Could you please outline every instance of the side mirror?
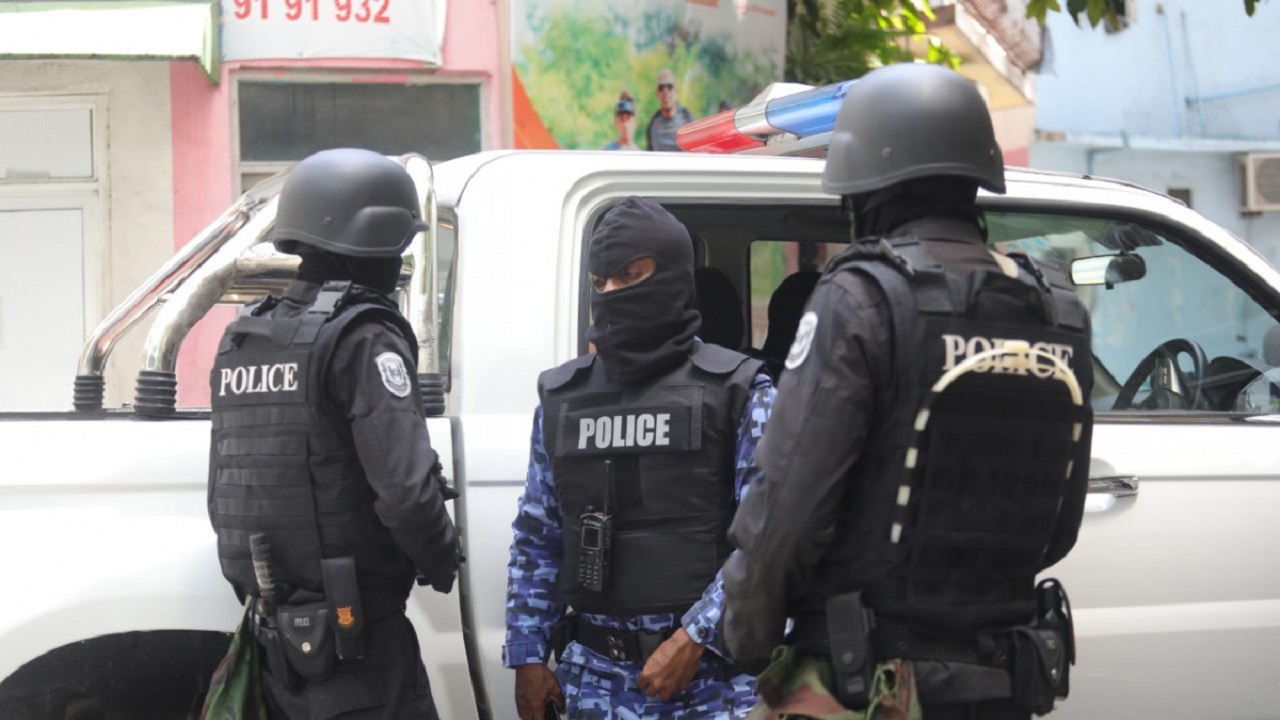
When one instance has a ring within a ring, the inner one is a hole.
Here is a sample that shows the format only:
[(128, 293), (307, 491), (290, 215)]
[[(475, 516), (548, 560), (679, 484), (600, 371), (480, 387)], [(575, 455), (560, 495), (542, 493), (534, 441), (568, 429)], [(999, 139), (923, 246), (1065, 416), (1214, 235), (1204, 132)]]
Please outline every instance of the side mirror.
[(1123, 254), (1094, 256), (1076, 259), (1071, 262), (1070, 270), (1072, 282), (1077, 286), (1105, 285), (1109, 290), (1116, 284), (1140, 279), (1146, 276), (1146, 264), (1140, 255), (1125, 253)]

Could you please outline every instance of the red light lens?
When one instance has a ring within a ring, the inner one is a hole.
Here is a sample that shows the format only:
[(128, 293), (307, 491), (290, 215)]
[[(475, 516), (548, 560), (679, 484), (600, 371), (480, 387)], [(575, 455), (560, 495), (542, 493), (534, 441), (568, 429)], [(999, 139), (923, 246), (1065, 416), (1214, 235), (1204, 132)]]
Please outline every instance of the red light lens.
[(753, 137), (744, 135), (737, 130), (734, 119), (735, 111), (729, 110), (683, 126), (677, 132), (677, 143), (684, 151), (711, 153), (730, 153), (764, 146), (763, 142)]

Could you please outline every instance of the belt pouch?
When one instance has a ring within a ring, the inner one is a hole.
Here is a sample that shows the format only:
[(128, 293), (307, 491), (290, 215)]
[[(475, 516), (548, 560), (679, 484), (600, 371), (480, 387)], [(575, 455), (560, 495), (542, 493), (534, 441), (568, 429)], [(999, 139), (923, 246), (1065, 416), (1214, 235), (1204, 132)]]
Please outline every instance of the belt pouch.
[(874, 624), (872, 612), (864, 606), (860, 591), (831, 597), (826, 604), (829, 645), (836, 683), (836, 695), (844, 706), (853, 710), (861, 710), (869, 704), (872, 679), (876, 664), (871, 634)]
[(356, 659), (364, 656), (364, 617), (360, 593), (357, 583), (354, 559), (350, 557), (324, 559), (320, 562), (337, 657), (341, 659)]
[(278, 625), (284, 640), (284, 650), (290, 666), (301, 676), (312, 681), (325, 679), (332, 673), (335, 657), (332, 633), (329, 620), (329, 610), (325, 601), (307, 604), (283, 606), (278, 610)]
[(1066, 665), (1059, 684), (1059, 698), (1066, 698), (1069, 693), (1069, 684), (1070, 666), (1075, 664), (1075, 650), (1073, 617), (1069, 600), (1062, 585), (1055, 578), (1047, 578), (1040, 581), (1036, 587), (1037, 607), (1037, 619), (1034, 625), (1043, 629), (1050, 629), (1056, 631), (1063, 641), (1066, 655)]
[(1064, 696), (1063, 692), (1068, 669), (1067, 650), (1062, 638), (1055, 630), (1033, 627), (1017, 627), (1012, 629), (1013, 653), (1012, 688), (1014, 704), (1022, 711), (1043, 715), (1053, 710), (1055, 698)]

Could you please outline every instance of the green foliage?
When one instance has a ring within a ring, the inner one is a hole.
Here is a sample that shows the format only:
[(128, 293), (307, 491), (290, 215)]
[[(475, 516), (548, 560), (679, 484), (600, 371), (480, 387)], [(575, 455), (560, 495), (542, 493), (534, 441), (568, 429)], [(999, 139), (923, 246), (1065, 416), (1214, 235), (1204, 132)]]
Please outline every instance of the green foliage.
[[(1066, 11), (1078, 26), (1082, 16), (1088, 20), (1090, 27), (1096, 27), (1103, 21), (1118, 25), (1116, 13), (1117, 0), (1067, 0)], [(1036, 19), (1042, 26), (1047, 20), (1049, 12), (1061, 12), (1063, 9), (1058, 0), (1028, 0), (1026, 12), (1026, 17)], [(1258, 3), (1266, 0), (1243, 0), (1246, 15), (1252, 16), (1255, 12)]]
[[(786, 80), (820, 85), (858, 77), (877, 67), (915, 59), (905, 48), (905, 40), (928, 41), (927, 62), (959, 68), (960, 59), (935, 38), (926, 35), (925, 20), (934, 18), (929, 0), (788, 0), (788, 20)], [(1092, 28), (1105, 21), (1117, 25), (1116, 7), (1119, 0), (1065, 0), (1065, 10), (1078, 25), (1084, 18)], [(1061, 0), (1027, 0), (1026, 16), (1044, 24), (1050, 12), (1064, 12)], [(1258, 5), (1267, 0), (1243, 0), (1246, 13), (1252, 17)]]
[(960, 59), (934, 37), (928, 37), (925, 22), (935, 17), (927, 0), (788, 0), (788, 32), (786, 80), (821, 85), (859, 77), (874, 68), (890, 64), (912, 61), (914, 57), (905, 45), (908, 40), (928, 43), (927, 62), (959, 68)]
[(636, 142), (642, 146), (645, 125), (659, 107), (655, 89), (657, 74), (669, 67), (676, 77), (679, 101), (698, 119), (715, 113), (722, 99), (735, 107), (746, 103), (780, 75), (773, 61), (751, 50), (732, 47), (727, 37), (704, 35), (699, 28), (684, 26), (670, 6), (650, 8), (638, 20), (615, 11), (587, 12), (570, 8), (546, 11), (531, 3), (527, 20), (538, 42), (519, 48), (515, 63), (523, 84), (542, 121), (563, 148), (599, 149), (616, 137), (612, 110), (623, 88), (632, 92), (637, 106)]

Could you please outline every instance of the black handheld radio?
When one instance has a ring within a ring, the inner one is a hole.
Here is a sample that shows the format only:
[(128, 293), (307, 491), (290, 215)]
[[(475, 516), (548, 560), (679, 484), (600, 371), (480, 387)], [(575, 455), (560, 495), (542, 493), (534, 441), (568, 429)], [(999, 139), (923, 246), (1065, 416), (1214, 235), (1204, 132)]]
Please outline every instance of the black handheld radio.
[(603, 507), (598, 513), (589, 505), (586, 512), (580, 516), (580, 538), (577, 574), (579, 586), (589, 591), (602, 592), (607, 587), (612, 530), (612, 518), (609, 513), (611, 488), (613, 480), (611, 460), (604, 460), (604, 484)]

